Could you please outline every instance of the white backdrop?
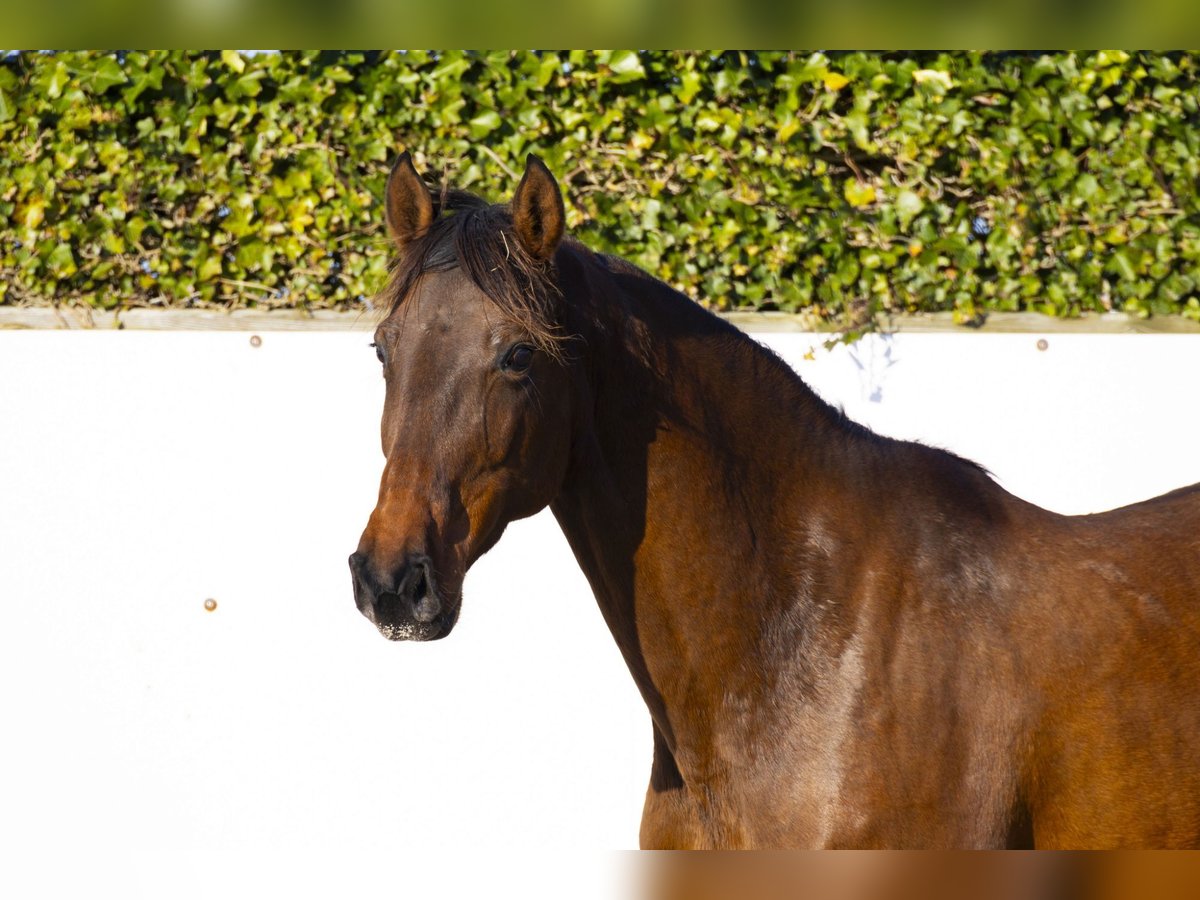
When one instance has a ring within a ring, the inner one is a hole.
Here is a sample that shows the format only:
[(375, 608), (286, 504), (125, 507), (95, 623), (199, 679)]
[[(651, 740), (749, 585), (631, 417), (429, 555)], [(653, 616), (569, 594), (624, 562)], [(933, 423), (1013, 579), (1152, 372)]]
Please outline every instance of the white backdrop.
[[(377, 434), (383, 383), (366, 333), (266, 333), (256, 348), (245, 333), (9, 332), (0, 334), (0, 894), (11, 897), (471, 896), (621, 896), (614, 851), (634, 847), (651, 754), (648, 719), (581, 575), (548, 512), (515, 525), (467, 577), (462, 620), (449, 639), (429, 645), (389, 644), (354, 608), (346, 563), (374, 502), (382, 461)], [(1200, 480), (1200, 336), (1049, 336), (1043, 351), (1036, 335), (935, 334), (877, 337), (827, 353), (812, 335), (760, 335), (825, 396), (879, 431), (944, 446), (985, 464), (1009, 490), (1061, 512), (1099, 511)]]

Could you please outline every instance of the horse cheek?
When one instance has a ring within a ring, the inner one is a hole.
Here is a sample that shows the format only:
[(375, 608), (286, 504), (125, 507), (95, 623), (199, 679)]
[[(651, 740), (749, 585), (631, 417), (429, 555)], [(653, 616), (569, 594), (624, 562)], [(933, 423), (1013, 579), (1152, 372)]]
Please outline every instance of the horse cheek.
[(520, 447), (521, 417), (511, 398), (503, 396), (509, 392), (499, 389), (504, 385), (495, 385), (487, 393), (484, 404), (482, 423), (485, 460), (483, 470), (492, 472), (520, 463), (519, 455), (515, 453)]
[(487, 469), (497, 491), (505, 520), (509, 521), (532, 515), (544, 508), (555, 498), (565, 476), (569, 444), (567, 429), (559, 427), (552, 396), (541, 395), (537, 403), (525, 395), (513, 402), (513, 397), (503, 397), (504, 391), (493, 391), (485, 408), (484, 425), (488, 459)]

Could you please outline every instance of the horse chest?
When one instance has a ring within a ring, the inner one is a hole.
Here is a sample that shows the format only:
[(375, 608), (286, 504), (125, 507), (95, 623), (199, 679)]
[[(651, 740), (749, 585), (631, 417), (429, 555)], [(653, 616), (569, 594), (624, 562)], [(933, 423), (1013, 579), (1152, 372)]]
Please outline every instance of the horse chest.
[(897, 709), (897, 699), (883, 697), (865, 680), (861, 653), (853, 643), (844, 650), (819, 693), (807, 698), (792, 695), (787, 702), (762, 702), (751, 695), (726, 697), (719, 717), (682, 716), (675, 756), (686, 788), (687, 803), (702, 845), (754, 847), (997, 846), (1006, 842), (1014, 773), (982, 761), (998, 759), (986, 736), (920, 715), (920, 709)]
[(728, 694), (719, 715), (705, 716), (694, 708), (677, 718), (675, 760), (686, 787), (682, 793), (703, 846), (824, 846), (836, 834), (857, 828), (866, 817), (848, 783), (853, 774), (846, 763), (857, 755), (848, 697), (824, 698), (821, 703), (757, 704), (750, 697)]
[(683, 808), (675, 813), (693, 822), (690, 845), (704, 847), (749, 848), (989, 847), (1004, 846), (1011, 826), (1006, 811), (963, 782), (961, 796), (954, 797), (944, 786), (956, 782), (932, 763), (926, 778), (915, 779), (904, 773), (890, 780), (889, 762), (876, 755), (873, 768), (863, 769), (861, 748), (814, 744), (806, 758), (784, 756), (717, 767), (699, 775), (684, 774)]

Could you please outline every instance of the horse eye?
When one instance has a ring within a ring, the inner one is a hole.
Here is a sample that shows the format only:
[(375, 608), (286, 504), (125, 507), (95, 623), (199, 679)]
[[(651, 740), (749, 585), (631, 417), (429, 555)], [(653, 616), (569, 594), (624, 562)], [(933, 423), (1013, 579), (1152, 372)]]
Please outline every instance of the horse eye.
[(531, 364), (534, 351), (532, 347), (526, 344), (518, 344), (511, 349), (505, 358), (502, 365), (504, 369), (513, 372), (525, 372)]
[(377, 358), (381, 364), (386, 364), (386, 358), (382, 346), (377, 343), (373, 342), (369, 345), (375, 349)]

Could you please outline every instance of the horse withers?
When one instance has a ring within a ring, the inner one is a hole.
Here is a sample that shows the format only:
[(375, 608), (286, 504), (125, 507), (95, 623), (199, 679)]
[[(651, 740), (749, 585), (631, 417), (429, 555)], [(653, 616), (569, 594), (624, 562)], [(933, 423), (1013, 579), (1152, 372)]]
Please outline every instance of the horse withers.
[(1066, 518), (1007, 494), (979, 466), (941, 450), (875, 435), (825, 403), (777, 356), (627, 261), (596, 253), (564, 235), (564, 202), (551, 172), (532, 155), (510, 204), (495, 207), (464, 191), (430, 192), (405, 153), (388, 178), (385, 215), (399, 258), (381, 298), (388, 312), (374, 338), (387, 383), (381, 441), (386, 460), (378, 501), (350, 563), (356, 604), (388, 639), (432, 640), (447, 636), (459, 617), (464, 574), (513, 520), (552, 508), (651, 714), (655, 750), (640, 835), (644, 847), (1200, 847), (1200, 485), (1104, 514)]

